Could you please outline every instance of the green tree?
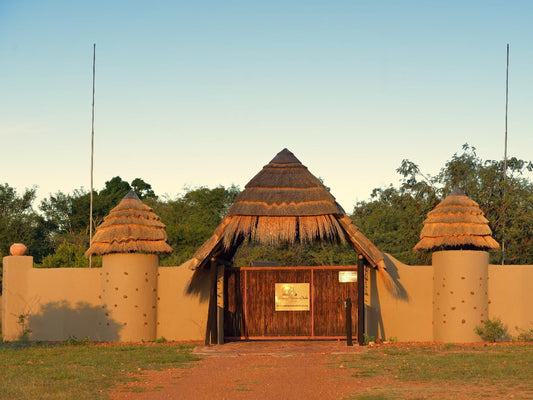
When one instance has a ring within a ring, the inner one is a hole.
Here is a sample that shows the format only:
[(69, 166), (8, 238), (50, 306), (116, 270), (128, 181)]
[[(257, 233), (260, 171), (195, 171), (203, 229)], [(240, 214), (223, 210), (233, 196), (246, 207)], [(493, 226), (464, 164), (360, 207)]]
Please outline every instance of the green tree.
[[(503, 161), (488, 160), (484, 161), (477, 155), (475, 147), (464, 144), (460, 154), (454, 154), (437, 175), (433, 176), (422, 173), (416, 164), (408, 160), (403, 160), (397, 171), (402, 177), (400, 186), (373, 190), (370, 201), (356, 203), (352, 217), (353, 221), (381, 250), (389, 253), (407, 263), (430, 263), (430, 253), (417, 253), (412, 250), (418, 241), (425, 217), (440, 201), (456, 188), (462, 189), (478, 204), (488, 220), (495, 239), (501, 244), (505, 241), (505, 262), (509, 264), (533, 263), (533, 244), (531, 240), (533, 215), (533, 184), (524, 175), (525, 171), (533, 171), (533, 163), (515, 158), (509, 158), (507, 165), (507, 177), (504, 181)], [(491, 251), (491, 262), (496, 263), (501, 262), (502, 250)]]
[(157, 197), (154, 192), (151, 185), (147, 183), (143, 180), (139, 178), (135, 178), (131, 183), (131, 187), (134, 192), (138, 195), (140, 199), (157, 198)]
[[(0, 185), (0, 263), (4, 256), (9, 255), (9, 249), (12, 244), (18, 242), (24, 243), (28, 248), (28, 254), (34, 257), (35, 262), (40, 262), (41, 258), (47, 254), (52, 250), (52, 245), (47, 237), (46, 225), (44, 219), (34, 211), (32, 205), (36, 196), (36, 188), (26, 189), (20, 196), (15, 190), (6, 183)], [(0, 267), (0, 285), (1, 281), (2, 271)]]
[[(58, 192), (43, 200), (40, 205), (49, 240), (53, 243), (57, 253), (58, 250), (66, 251), (59, 247), (66, 242), (73, 248), (79, 246), (86, 249), (89, 245), (89, 226), (90, 192), (82, 188), (74, 190), (72, 194)], [(99, 192), (93, 191), (93, 222), (95, 228), (102, 222), (104, 218), (120, 201), (130, 190), (137, 190), (140, 199), (157, 199), (150, 184), (139, 178), (134, 179), (130, 184), (117, 176), (105, 182), (105, 187)], [(58, 254), (54, 260), (61, 260), (63, 255)], [(46, 262), (50, 265), (51, 261)]]
[(346, 243), (341, 244), (324, 242), (306, 243), (282, 243), (278, 245), (267, 245), (249, 242), (244, 242), (237, 251), (234, 261), (236, 266), (241, 267), (249, 266), (254, 261), (270, 261), (275, 262), (282, 266), (317, 266), (340, 265), (355, 265), (357, 262), (357, 255), (350, 245)]
[[(56, 249), (54, 253), (43, 258), (40, 267), (45, 268), (85, 268), (89, 267), (88, 261), (85, 255), (86, 247), (80, 244), (74, 244), (66, 242), (62, 242)], [(93, 267), (101, 267), (101, 257), (94, 257), (93, 263)]]
[(161, 265), (178, 265), (191, 258), (195, 251), (209, 238), (225, 216), (234, 199), (240, 191), (238, 187), (234, 186), (227, 187), (219, 186), (213, 189), (202, 187), (188, 190), (185, 194), (174, 199), (168, 199), (164, 201), (153, 199), (146, 200), (147, 204), (153, 208), (155, 213), (160, 216), (166, 228), (170, 244), (175, 252), (171, 255), (162, 257)]

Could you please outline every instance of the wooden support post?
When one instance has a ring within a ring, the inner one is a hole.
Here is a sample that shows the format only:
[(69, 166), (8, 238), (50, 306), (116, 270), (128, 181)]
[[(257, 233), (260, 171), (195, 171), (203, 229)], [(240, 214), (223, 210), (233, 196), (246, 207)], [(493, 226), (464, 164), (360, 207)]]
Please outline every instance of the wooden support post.
[(210, 296), (208, 308), (208, 317), (206, 327), (205, 345), (215, 344), (218, 342), (217, 333), (217, 266), (216, 259), (212, 258), (210, 265), (210, 273), (211, 281)]
[(357, 340), (359, 345), (361, 346), (365, 345), (364, 341), (365, 325), (365, 261), (362, 255), (358, 255), (357, 272), (357, 282), (358, 287), (357, 294)]
[(224, 295), (225, 295), (224, 290), (224, 273), (225, 269), (224, 265), (218, 265), (217, 268), (217, 308), (216, 306), (217, 314), (217, 344), (224, 344), (224, 304), (225, 300)]
[(352, 333), (352, 303), (350, 298), (345, 299), (346, 320), (346, 330), (347, 342), (347, 346), (353, 346)]

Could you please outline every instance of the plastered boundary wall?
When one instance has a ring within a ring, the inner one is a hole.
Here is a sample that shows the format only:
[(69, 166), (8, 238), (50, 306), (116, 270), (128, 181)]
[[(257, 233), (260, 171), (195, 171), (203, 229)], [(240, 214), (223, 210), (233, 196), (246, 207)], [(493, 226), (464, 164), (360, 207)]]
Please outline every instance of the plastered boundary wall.
[[(102, 298), (102, 272), (101, 268), (91, 269), (33, 269), (33, 257), (4, 257), (4, 265), (2, 308), (2, 333), (4, 341), (17, 340), (22, 328), (18, 321), (18, 315), (29, 315), (27, 328), (31, 330), (31, 340), (65, 340), (71, 337), (83, 338), (88, 337), (93, 340), (104, 340), (99, 324), (105, 317)], [(386, 339), (395, 337), (400, 341), (434, 341), (434, 266), (408, 266), (388, 255), (387, 268), (398, 290), (395, 296), (388, 290), (375, 270), (367, 268), (366, 295), (366, 329), (369, 335)], [(196, 281), (192, 292), (187, 289), (194, 273), (185, 267), (157, 267), (156, 336), (178, 341), (203, 340), (205, 335), (209, 294), (209, 283), (207, 277), (201, 277)], [(501, 318), (511, 336), (516, 336), (520, 329), (533, 329), (533, 265), (488, 265), (488, 318)]]
[[(16, 257), (11, 256), (3, 258), (2, 337), (4, 341), (13, 341), (19, 339), (23, 328), (19, 322), (19, 315), (26, 316), (25, 328), (31, 330), (30, 340), (60, 341), (75, 337), (79, 339), (87, 337), (94, 341), (107, 340), (120, 341), (121, 324), (106, 315), (108, 311), (102, 299), (103, 280), (101, 268), (87, 269), (62, 268), (46, 269), (33, 268), (33, 257), (28, 256)], [(156, 308), (156, 337), (164, 337), (168, 340), (195, 341), (204, 339), (207, 314), (209, 285), (202, 279), (197, 283), (194, 292), (187, 290), (194, 271), (181, 267), (157, 267), (157, 296), (154, 300)], [(111, 329), (105, 322), (110, 322)], [(141, 328), (145, 322), (140, 321)]]
[(386, 286), (379, 273), (374, 268), (367, 268), (366, 291), (365, 301), (366, 307), (366, 330), (368, 335), (385, 340), (395, 338), (399, 341), (433, 341), (432, 321), (433, 315), (433, 266), (409, 266), (402, 263), (393, 257), (387, 254), (385, 258), (387, 271), (395, 285), (396, 293), (392, 293)]
[(533, 265), (488, 265), (488, 310), (490, 319), (500, 318), (507, 328), (507, 332), (512, 336), (518, 335), (521, 330), (528, 330), (533, 329)]
[(25, 328), (31, 330), (30, 339), (35, 340), (64, 340), (72, 336), (81, 338), (86, 337), (98, 340), (97, 323), (101, 308), (99, 298), (100, 280), (99, 269), (33, 269), (33, 257), (4, 257), (3, 262), (3, 304), (2, 331), (3, 339), (7, 341), (16, 340), (22, 332), (23, 328), (19, 322), (19, 316), (25, 316)]
[[(438, 310), (438, 314), (434, 316), (435, 304), (439, 302), (435, 283), (434, 282), (434, 266), (409, 266), (387, 254), (387, 270), (396, 286), (398, 293), (392, 294), (374, 269), (367, 269), (366, 292), (365, 300), (366, 308), (366, 328), (368, 335), (385, 339), (396, 338), (400, 341), (436, 341), (434, 324), (435, 318), (441, 316), (443, 310)], [(488, 319), (500, 318), (505, 326), (510, 337), (516, 337), (523, 330), (533, 329), (533, 265), (487, 265)], [(472, 296), (469, 289), (464, 296)], [(463, 327), (460, 319), (458, 328)], [(459, 341), (471, 341), (467, 338)], [(449, 339), (440, 337), (442, 341)]]

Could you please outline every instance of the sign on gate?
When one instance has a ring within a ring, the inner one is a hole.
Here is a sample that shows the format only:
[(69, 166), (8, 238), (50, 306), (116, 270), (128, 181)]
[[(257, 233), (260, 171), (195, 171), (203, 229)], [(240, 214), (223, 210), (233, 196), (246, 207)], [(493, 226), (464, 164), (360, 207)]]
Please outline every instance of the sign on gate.
[(275, 283), (275, 311), (310, 311), (310, 283)]

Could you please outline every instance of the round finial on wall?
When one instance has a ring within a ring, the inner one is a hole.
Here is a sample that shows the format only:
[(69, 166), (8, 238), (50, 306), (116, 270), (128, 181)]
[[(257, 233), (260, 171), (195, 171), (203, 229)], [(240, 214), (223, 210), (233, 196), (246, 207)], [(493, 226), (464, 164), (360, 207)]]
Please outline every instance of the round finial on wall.
[(24, 256), (27, 250), (27, 248), (24, 244), (20, 243), (15, 243), (11, 245), (10, 250), (10, 254), (13, 256)]

